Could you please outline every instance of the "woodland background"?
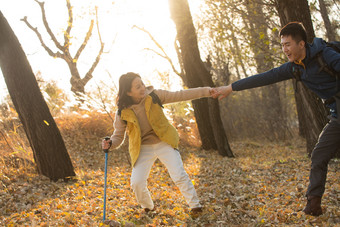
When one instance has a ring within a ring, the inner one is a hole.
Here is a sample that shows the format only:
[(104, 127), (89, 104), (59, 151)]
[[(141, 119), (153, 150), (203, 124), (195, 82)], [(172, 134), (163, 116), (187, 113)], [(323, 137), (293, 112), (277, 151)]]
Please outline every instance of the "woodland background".
[[(339, 201), (339, 162), (337, 158), (330, 162), (326, 193), (323, 202), (325, 214), (317, 218), (304, 215), (302, 211), (306, 201), (304, 195), (308, 182), (310, 160), (304, 133), (299, 122), (295, 98), (294, 82), (286, 81), (267, 87), (238, 92), (219, 102), (220, 115), (227, 143), (234, 158), (228, 157), (215, 147), (202, 145), (201, 126), (196, 123), (197, 115), (193, 109), (199, 108), (200, 103), (183, 102), (165, 106), (165, 112), (180, 134), (181, 152), (185, 167), (196, 188), (205, 208), (203, 214), (198, 217), (190, 216), (189, 209), (161, 163), (156, 162), (150, 175), (149, 186), (157, 207), (155, 212), (146, 215), (137, 204), (129, 185), (130, 167), (126, 144), (109, 154), (108, 191), (108, 219), (117, 225), (184, 226), (269, 225), (313, 225), (333, 226), (340, 225)], [(69, 14), (68, 25), (64, 34), (63, 55), (51, 48), (41, 47), (52, 57), (67, 61), (70, 71), (72, 93), (63, 89), (53, 80), (46, 80), (39, 71), (34, 75), (49, 110), (60, 132), (75, 175), (66, 179), (54, 179), (37, 168), (39, 157), (32, 148), (32, 143), (25, 132), (25, 127), (9, 94), (0, 106), (0, 163), (1, 167), (0, 184), (0, 224), (7, 226), (73, 226), (100, 226), (103, 212), (104, 155), (100, 147), (100, 140), (114, 131), (112, 125), (116, 109), (115, 100), (117, 89), (115, 83), (99, 81), (94, 89), (87, 90), (86, 83), (96, 76), (96, 67), (105, 67), (99, 63), (105, 50), (101, 37), (95, 7), (89, 30), (76, 55), (67, 57), (67, 47), (71, 46), (73, 37), (68, 35), (73, 27), (72, 22), (72, 1), (65, 1)], [(199, 52), (206, 71), (210, 73), (213, 86), (221, 86), (282, 64), (287, 60), (281, 50), (278, 35), (280, 23), (279, 1), (269, 0), (219, 0), (204, 0), (201, 5), (199, 13), (193, 19)], [(174, 49), (179, 52), (178, 59), (171, 58), (152, 33), (142, 27), (134, 27), (149, 36), (153, 45), (144, 47), (146, 51), (155, 58), (161, 58), (169, 64), (169, 69), (143, 78), (147, 84), (158, 84), (157, 88), (172, 89), (173, 81), (180, 79), (184, 88), (191, 87), (190, 74), (183, 57), (183, 44), (178, 37)], [(327, 40), (339, 40), (340, 1), (336, 0), (307, 0), (310, 16), (316, 35)], [(88, 65), (89, 71), (82, 77), (76, 63), (84, 48), (91, 46), (90, 37), (98, 35), (99, 46), (96, 55), (92, 57), (93, 63)], [(36, 32), (29, 25), (29, 20), (23, 16), (23, 23), (27, 23), (27, 32)], [(173, 4), (185, 5), (187, 1), (168, 1)], [(50, 34), (45, 34), (44, 38), (53, 39)], [(205, 80), (198, 76), (196, 80)], [(56, 35), (56, 40), (63, 36)], [(32, 5), (40, 3), (32, 1)], [(214, 105), (208, 100), (209, 106)]]

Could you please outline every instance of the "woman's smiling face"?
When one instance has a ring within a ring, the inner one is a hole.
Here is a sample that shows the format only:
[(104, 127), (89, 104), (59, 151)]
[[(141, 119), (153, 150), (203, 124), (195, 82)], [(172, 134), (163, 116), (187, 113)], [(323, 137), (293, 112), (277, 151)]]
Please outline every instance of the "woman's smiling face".
[(146, 89), (144, 84), (140, 77), (135, 77), (137, 78), (133, 79), (131, 86), (131, 88), (130, 92), (127, 92), (127, 95), (131, 97), (135, 103), (138, 103), (145, 97), (146, 93)]

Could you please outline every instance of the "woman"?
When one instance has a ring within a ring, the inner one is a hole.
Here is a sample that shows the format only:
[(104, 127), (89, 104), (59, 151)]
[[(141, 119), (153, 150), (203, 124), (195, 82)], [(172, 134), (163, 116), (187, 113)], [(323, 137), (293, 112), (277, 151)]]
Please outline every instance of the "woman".
[(147, 179), (153, 163), (158, 159), (166, 166), (172, 179), (180, 190), (190, 208), (192, 213), (198, 213), (203, 211), (194, 187), (185, 170), (179, 153), (177, 149), (179, 140), (178, 134), (176, 130), (170, 123), (165, 116), (162, 109), (162, 104), (190, 100), (204, 97), (208, 97), (215, 93), (215, 89), (210, 87), (196, 88), (172, 92), (164, 90), (154, 90), (153, 87), (146, 87), (138, 74), (130, 72), (121, 76), (119, 80), (119, 90), (117, 100), (118, 111), (115, 117), (114, 128), (114, 132), (110, 139), (101, 141), (103, 149), (108, 149), (111, 145), (114, 149), (123, 142), (126, 129), (129, 136), (129, 151), (132, 165), (131, 184), (138, 202), (146, 212), (154, 210), (154, 205), (147, 186)]

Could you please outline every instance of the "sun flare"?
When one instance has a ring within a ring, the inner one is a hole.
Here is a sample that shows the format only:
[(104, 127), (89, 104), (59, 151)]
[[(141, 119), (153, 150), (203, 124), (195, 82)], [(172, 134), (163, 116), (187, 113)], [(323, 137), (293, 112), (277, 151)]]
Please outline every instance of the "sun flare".
[[(174, 46), (176, 34), (176, 29), (170, 15), (168, 0), (149, 0), (145, 1), (135, 0), (121, 0), (113, 1), (88, 0), (78, 1), (70, 0), (73, 7), (73, 26), (71, 32), (71, 54), (74, 55), (83, 41), (92, 19), (96, 19), (95, 10), (97, 6), (99, 30), (102, 39), (105, 44), (104, 52), (98, 65), (93, 73), (93, 77), (87, 86), (88, 91), (99, 82), (112, 80), (116, 83), (120, 75), (129, 71), (140, 73), (142, 77), (151, 81), (156, 88), (162, 83), (159, 77), (159, 72), (168, 74), (176, 90), (181, 88), (181, 82), (179, 78), (173, 71), (168, 61), (161, 57), (156, 53), (164, 54), (150, 37), (149, 33), (171, 59), (179, 71), (177, 56)], [(48, 55), (37, 37), (21, 20), (26, 16), (33, 26), (37, 28), (42, 35), (44, 40), (54, 52), (59, 51), (47, 33), (42, 21), (40, 7), (33, 1), (13, 0), (9, 1), (1, 1), (0, 5), (3, 13), (17, 36), (26, 54), (35, 74), (39, 73), (43, 79), (56, 81), (58, 85), (66, 91), (70, 90), (69, 78), (70, 74), (68, 67), (64, 60), (52, 58)], [(63, 36), (67, 27), (68, 13), (65, 1), (45, 0), (46, 17), (51, 29), (60, 43), (64, 43)], [(98, 29), (95, 27), (91, 38), (85, 48), (77, 63), (82, 78), (91, 66), (99, 50)], [(0, 86), (0, 99), (9, 95), (0, 70), (1, 77)], [(200, 1), (192, 0), (189, 3), (193, 13)]]

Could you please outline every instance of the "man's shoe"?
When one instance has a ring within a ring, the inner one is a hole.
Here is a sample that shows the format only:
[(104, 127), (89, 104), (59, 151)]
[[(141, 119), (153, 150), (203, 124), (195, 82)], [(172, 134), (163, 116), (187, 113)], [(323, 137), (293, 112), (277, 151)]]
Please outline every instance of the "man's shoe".
[(321, 197), (317, 196), (307, 196), (307, 204), (303, 211), (305, 214), (314, 216), (318, 216), (322, 214), (321, 201)]

